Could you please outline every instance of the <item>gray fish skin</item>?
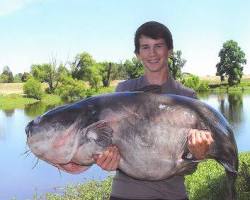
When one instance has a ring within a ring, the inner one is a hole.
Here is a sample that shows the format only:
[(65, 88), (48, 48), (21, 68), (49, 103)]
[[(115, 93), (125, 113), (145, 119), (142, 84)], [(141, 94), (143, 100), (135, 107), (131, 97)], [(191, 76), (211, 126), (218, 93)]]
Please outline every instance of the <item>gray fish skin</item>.
[(214, 159), (224, 166), (228, 179), (228, 199), (236, 199), (235, 182), (237, 176), (238, 166), (238, 152), (232, 129), (226, 119), (218, 112), (208, 105), (198, 100), (176, 95), (157, 94), (141, 92), (122, 92), (92, 97), (75, 103), (59, 107), (47, 112), (29, 123), (26, 127), (27, 143), (32, 152), (39, 158), (61, 169), (70, 173), (79, 173), (87, 169), (94, 163), (93, 155), (102, 153), (109, 145), (115, 144), (118, 148), (121, 155), (121, 159), (118, 168), (133, 178), (145, 180), (159, 180), (168, 178), (175, 175), (189, 174), (194, 171), (197, 165), (201, 161), (188, 156), (187, 141), (188, 132), (191, 128), (211, 131), (214, 142), (206, 158)]

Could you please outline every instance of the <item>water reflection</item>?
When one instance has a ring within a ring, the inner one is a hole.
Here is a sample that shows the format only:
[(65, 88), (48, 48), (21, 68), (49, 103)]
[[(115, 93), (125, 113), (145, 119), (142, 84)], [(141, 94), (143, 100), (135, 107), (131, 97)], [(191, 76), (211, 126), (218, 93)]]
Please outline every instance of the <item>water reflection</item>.
[(30, 104), (25, 106), (24, 111), (26, 115), (34, 118), (35, 117), (42, 114), (50, 109), (54, 108), (57, 105), (48, 105), (50, 106), (43, 104), (45, 103), (40, 102), (36, 102), (38, 103)]
[(10, 109), (12, 110), (3, 110), (3, 111), (7, 117), (9, 117), (13, 116), (14, 112), (15, 114), (15, 109)]
[(211, 94), (210, 92), (200, 92), (196, 95), (198, 95), (198, 99), (200, 99), (207, 100)]
[(240, 92), (236, 93), (222, 94), (218, 95), (219, 109), (222, 114), (228, 119), (229, 123), (233, 124), (237, 124), (243, 121), (244, 120), (243, 117), (244, 117), (243, 112), (243, 94)]

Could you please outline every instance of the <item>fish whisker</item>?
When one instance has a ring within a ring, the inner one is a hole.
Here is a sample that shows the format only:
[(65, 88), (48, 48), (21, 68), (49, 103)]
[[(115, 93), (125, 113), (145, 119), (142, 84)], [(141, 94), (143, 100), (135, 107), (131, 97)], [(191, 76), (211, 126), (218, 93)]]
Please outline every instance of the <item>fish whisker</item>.
[(30, 150), (26, 150), (25, 152), (21, 154), (21, 156), (25, 156), (27, 158), (31, 153), (31, 151)]
[(31, 168), (34, 169), (38, 164), (40, 159), (38, 158), (37, 157), (35, 165)]
[(60, 175), (61, 178), (62, 176), (61, 170), (57, 167), (59, 175)]

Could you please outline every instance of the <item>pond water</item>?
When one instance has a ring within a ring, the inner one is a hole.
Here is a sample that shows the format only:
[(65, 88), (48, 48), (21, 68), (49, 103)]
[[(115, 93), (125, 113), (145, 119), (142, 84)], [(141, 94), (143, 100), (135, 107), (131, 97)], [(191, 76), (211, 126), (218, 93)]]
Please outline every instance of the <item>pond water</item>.
[[(42, 195), (48, 192), (61, 192), (64, 186), (70, 184), (82, 183), (90, 179), (101, 180), (108, 176), (108, 173), (104, 172), (99, 167), (94, 166), (84, 173), (76, 175), (73, 175), (58, 171), (56, 168), (49, 165), (42, 161), (37, 162), (37, 159), (31, 154), (27, 156), (24, 152), (27, 150), (26, 141), (26, 136), (24, 130), (27, 122), (49, 109), (41, 104), (34, 104), (36, 105), (29, 106), (22, 110), (18, 109), (6, 111), (0, 110), (0, 159), (1, 157), (0, 174), (1, 178), (0, 185), (0, 199), (8, 200), (14, 197), (21, 200), (26, 199), (32, 199), (34, 194)], [(207, 94), (199, 95), (199, 98), (221, 112), (229, 120), (234, 130), (239, 152), (250, 151), (250, 132), (250, 94), (239, 93), (229, 94)]]

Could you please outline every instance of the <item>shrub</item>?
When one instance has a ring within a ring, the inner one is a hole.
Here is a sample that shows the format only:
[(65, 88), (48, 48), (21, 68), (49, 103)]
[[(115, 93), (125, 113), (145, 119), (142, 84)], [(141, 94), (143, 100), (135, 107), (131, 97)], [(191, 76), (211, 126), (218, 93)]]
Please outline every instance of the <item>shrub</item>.
[(86, 96), (85, 93), (86, 93), (85, 89), (86, 87), (84, 82), (80, 80), (73, 79), (72, 77), (66, 76), (61, 79), (60, 85), (56, 88), (55, 93), (59, 95), (63, 101), (72, 102), (80, 99)]
[(41, 83), (33, 78), (29, 78), (31, 79), (28, 79), (26, 83), (23, 86), (23, 90), (24, 92), (27, 96), (28, 97), (34, 98), (38, 100), (41, 100), (43, 94), (42, 85)]
[(209, 89), (208, 82), (206, 81), (201, 81), (198, 76), (193, 75), (189, 75), (185, 77), (184, 77), (182, 81), (183, 85), (190, 88), (194, 89), (196, 91), (207, 91)]
[(46, 195), (46, 199), (49, 200), (98, 200), (108, 200), (110, 195), (111, 189), (112, 177), (108, 177), (108, 178), (102, 181), (98, 181), (92, 180), (84, 184), (82, 184), (67, 186), (65, 189), (63, 196), (58, 194), (53, 194), (49, 193)]
[[(198, 168), (195, 173), (192, 174), (185, 177), (185, 182), (188, 193), (190, 199), (195, 200), (206, 199), (217, 200), (226, 199), (225, 197), (227, 193), (227, 180), (224, 169), (222, 166), (213, 160), (209, 160), (198, 165)], [(236, 182), (236, 188), (238, 200), (248, 200), (250, 195), (250, 153), (240, 153), (239, 158), (239, 171), (238, 176)]]
[(198, 91), (208, 91), (209, 89), (209, 85), (208, 81), (202, 81), (201, 79), (200, 84), (198, 88)]

